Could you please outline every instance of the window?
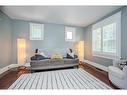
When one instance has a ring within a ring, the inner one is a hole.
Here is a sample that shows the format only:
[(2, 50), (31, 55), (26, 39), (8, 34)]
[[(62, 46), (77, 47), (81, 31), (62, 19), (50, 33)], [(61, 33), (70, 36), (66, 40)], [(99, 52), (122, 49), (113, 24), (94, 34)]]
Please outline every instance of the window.
[(65, 41), (75, 41), (75, 33), (76, 29), (73, 27), (65, 27)]
[(72, 37), (73, 33), (68, 31), (67, 34), (68, 35), (66, 35), (68, 40), (72, 40), (73, 39), (73, 35)]
[(94, 56), (96, 56), (112, 59), (117, 58), (121, 58), (121, 49), (120, 45), (121, 47), (121, 42), (120, 37), (121, 37), (120, 33), (121, 29), (121, 12), (119, 12), (115, 14), (110, 17), (109, 17), (98, 23), (94, 25), (93, 24), (92, 37), (92, 51)]
[(116, 23), (114, 23), (103, 27), (103, 52), (116, 53)]
[(93, 33), (94, 36), (93, 37), (94, 40), (93, 41), (94, 45), (93, 43), (93, 50), (96, 51), (101, 51), (101, 28), (99, 28), (93, 31)]
[(30, 23), (30, 40), (43, 40), (44, 38), (44, 25), (42, 24)]

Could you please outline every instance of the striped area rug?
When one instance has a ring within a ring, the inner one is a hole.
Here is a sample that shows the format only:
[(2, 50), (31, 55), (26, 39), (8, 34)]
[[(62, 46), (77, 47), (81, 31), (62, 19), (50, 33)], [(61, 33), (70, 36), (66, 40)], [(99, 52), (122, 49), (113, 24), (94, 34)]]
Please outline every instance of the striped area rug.
[(51, 71), (43, 72), (28, 74), (24, 74), (19, 77), (9, 88), (10, 89), (111, 89), (110, 87), (98, 79), (96, 78), (92, 75), (82, 69), (66, 69), (68, 70), (63, 70)]

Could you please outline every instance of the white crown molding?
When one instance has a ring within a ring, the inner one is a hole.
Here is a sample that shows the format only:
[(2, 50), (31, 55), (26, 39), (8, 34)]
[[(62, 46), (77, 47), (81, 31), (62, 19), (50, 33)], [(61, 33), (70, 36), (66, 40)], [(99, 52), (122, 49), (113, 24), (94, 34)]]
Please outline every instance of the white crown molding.
[(93, 62), (88, 60), (84, 60), (84, 62), (89, 64), (95, 67), (105, 71), (108, 72), (108, 67), (101, 65), (98, 63)]

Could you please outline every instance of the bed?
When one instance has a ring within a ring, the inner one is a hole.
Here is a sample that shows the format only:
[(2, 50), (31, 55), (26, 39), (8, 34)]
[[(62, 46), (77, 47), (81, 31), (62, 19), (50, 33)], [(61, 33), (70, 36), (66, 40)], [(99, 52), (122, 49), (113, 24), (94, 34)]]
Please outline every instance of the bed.
[(8, 89), (113, 89), (95, 77), (84, 70), (80, 68), (81, 69), (69, 69), (63, 70), (49, 71), (36, 73), (24, 74), (19, 77)]

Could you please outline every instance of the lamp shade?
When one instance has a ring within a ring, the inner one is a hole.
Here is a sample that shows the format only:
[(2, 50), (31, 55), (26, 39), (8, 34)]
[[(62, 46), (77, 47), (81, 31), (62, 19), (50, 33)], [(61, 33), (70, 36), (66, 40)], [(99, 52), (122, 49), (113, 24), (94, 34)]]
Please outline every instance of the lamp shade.
[(78, 56), (80, 61), (83, 61), (84, 59), (84, 41), (79, 41), (78, 44)]
[(18, 38), (17, 41), (17, 60), (19, 65), (21, 65), (25, 64), (26, 58), (26, 43), (25, 39), (21, 38)]

